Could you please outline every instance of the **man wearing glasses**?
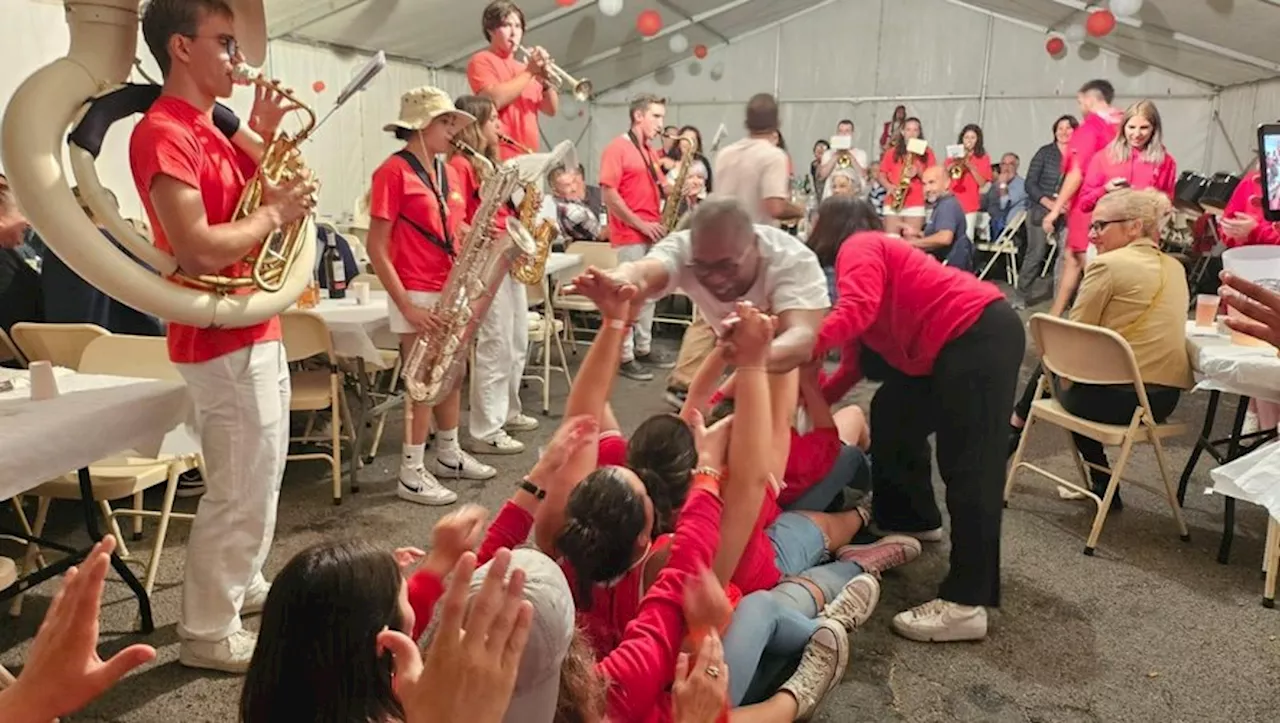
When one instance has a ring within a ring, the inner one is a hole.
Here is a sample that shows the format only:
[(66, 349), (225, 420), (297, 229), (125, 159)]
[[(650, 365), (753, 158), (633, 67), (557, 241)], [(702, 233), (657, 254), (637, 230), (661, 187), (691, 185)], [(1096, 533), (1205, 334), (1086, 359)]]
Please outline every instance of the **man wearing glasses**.
[(747, 301), (778, 318), (777, 333), (771, 348), (770, 372), (789, 371), (785, 359), (809, 359), (825, 312), (830, 306), (826, 278), (813, 252), (796, 238), (777, 228), (752, 223), (747, 210), (735, 198), (712, 196), (701, 202), (691, 217), (688, 230), (677, 232), (656, 243), (644, 258), (601, 272), (617, 284), (634, 284), (639, 299), (658, 299), (679, 289), (689, 296), (718, 336), (738, 300)]
[[(289, 429), (290, 377), (282, 347), (280, 320), (276, 318), (245, 328), (199, 328), (171, 322), (166, 331), (170, 358), (184, 378), (194, 406), (205, 463), (205, 487), (187, 545), (181, 618), (179, 662), (187, 666), (242, 674), (249, 668), (257, 636), (241, 627), (241, 615), (261, 611), (269, 588), (261, 570), (272, 541)], [(161, 94), (136, 127), (130, 140), (130, 161), (135, 184), (160, 249), (172, 253), (185, 273), (245, 276), (248, 264), (243, 260), (275, 230), (311, 212), (315, 184), (303, 177), (283, 186), (265, 185), (261, 207), (241, 220), (231, 221), (247, 179), (256, 172), (261, 144), (249, 143), (249, 153), (233, 144), (213, 121), (216, 100), (232, 95), (234, 66), (242, 60), (236, 41), (237, 21), (227, 0), (151, 0), (142, 18), (143, 35), (165, 78)], [(273, 138), (287, 106), (279, 93), (259, 90), (252, 111), (249, 129), (262, 138)], [(252, 2), (237, 2), (245, 19), (255, 14)], [(246, 28), (241, 39), (263, 32), (264, 28)]]

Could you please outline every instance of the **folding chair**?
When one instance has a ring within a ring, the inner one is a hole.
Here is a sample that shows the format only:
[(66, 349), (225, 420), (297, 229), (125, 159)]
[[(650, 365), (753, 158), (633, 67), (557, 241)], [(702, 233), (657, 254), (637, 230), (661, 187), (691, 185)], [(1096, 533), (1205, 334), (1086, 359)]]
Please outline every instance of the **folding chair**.
[(976, 247), (978, 251), (992, 254), (990, 259), (979, 275), (979, 279), (984, 279), (994, 265), (1002, 256), (1006, 256), (1006, 279), (1008, 283), (1016, 288), (1017, 274), (1018, 270), (1016, 241), (1015, 237), (1025, 221), (1027, 214), (1026, 210), (1018, 212), (1003, 230), (997, 239), (991, 243), (977, 243)]
[[(541, 367), (541, 374), (523, 374), (522, 380), (539, 382), (542, 389), (542, 413), (549, 416), (549, 403), (550, 399), (549, 384), (553, 370), (563, 374), (569, 387), (573, 386), (563, 342), (563, 334), (566, 327), (562, 320), (555, 318), (555, 309), (546, 303), (549, 296), (549, 281), (545, 276), (538, 284), (528, 285), (528, 340), (530, 349), (535, 344), (540, 344), (542, 359), (528, 366)], [(551, 360), (551, 346), (553, 342), (557, 348), (560, 359), (560, 365), (552, 365)], [(541, 312), (533, 310), (539, 306), (543, 307)]]
[(1270, 516), (1265, 547), (1264, 560), (1265, 584), (1263, 605), (1268, 608), (1274, 608), (1277, 588), (1278, 574), (1278, 568), (1280, 568), (1280, 520)]
[[(346, 400), (341, 381), (341, 373), (328, 326), (320, 316), (307, 311), (290, 310), (281, 314), (282, 336), (287, 360), (292, 363), (316, 356), (324, 356), (325, 368), (314, 370), (296, 370), (291, 372), (291, 411), (317, 412), (327, 410), (331, 411), (331, 424), (327, 438), (311, 434), (311, 421), (301, 437), (291, 437), (290, 442), (330, 442), (331, 452), (314, 452), (287, 455), (288, 460), (318, 459), (330, 462), (332, 477), (333, 503), (338, 506), (342, 500), (342, 427), (352, 425), (351, 416), (346, 410)], [(354, 429), (348, 428), (348, 439), (355, 440)]]
[[(568, 330), (572, 353), (576, 353), (576, 346), (581, 343), (589, 344), (591, 342), (579, 342), (577, 338), (577, 330), (572, 322), (571, 312), (591, 313), (598, 314), (598, 310), (592, 302), (584, 296), (563, 293), (558, 287), (552, 299), (552, 305), (556, 312), (563, 312), (563, 321)], [(617, 254), (608, 242), (575, 241), (566, 247), (566, 253), (581, 255), (584, 267), (591, 266), (601, 269), (610, 269), (619, 265)]]
[[(1040, 353), (1045, 374), (1041, 382), (1041, 391), (1048, 390), (1050, 397), (1033, 402), (1008, 474), (1005, 491), (1006, 505), (1014, 489), (1015, 477), (1019, 469), (1026, 468), (1086, 496), (1096, 504), (1097, 510), (1084, 551), (1085, 555), (1093, 555), (1105, 520), (1134, 444), (1152, 444), (1164, 486), (1164, 490), (1182, 541), (1190, 540), (1161, 440), (1187, 433), (1186, 425), (1156, 423), (1132, 350), (1127, 341), (1115, 331), (1037, 313), (1030, 318), (1030, 330)], [(1101, 424), (1073, 415), (1064, 408), (1058, 399), (1049, 375), (1076, 383), (1103, 385), (1132, 385), (1139, 402), (1128, 425)], [(1063, 429), (1083, 484), (1076, 484), (1021, 459), (1032, 427), (1041, 420)], [(1109, 446), (1120, 446), (1119, 457), (1110, 469), (1084, 462), (1069, 433), (1079, 434)], [(1089, 468), (1111, 473), (1105, 494), (1100, 499), (1092, 490)], [(1159, 493), (1155, 489), (1127, 480), (1130, 484)]]
[(53, 365), (78, 370), (82, 354), (90, 342), (101, 336), (110, 335), (109, 331), (97, 325), (82, 323), (53, 323), (19, 322), (11, 327), (10, 334), (13, 341), (28, 361), (48, 361)]
[[(398, 390), (402, 361), (394, 334), (384, 329), (375, 334), (374, 340), (381, 357), (381, 363), (377, 369), (369, 370), (369, 396), (374, 404), (380, 404), (395, 395)], [(365, 463), (372, 463), (376, 457), (383, 436), (388, 411), (378, 415), (376, 423), (371, 418), (365, 421), (366, 429), (374, 429)], [(353, 279), (351, 283), (360, 282), (367, 283), (372, 291), (385, 291), (385, 284), (373, 273), (362, 273)], [(377, 378), (385, 374), (386, 381), (383, 389), (378, 389)], [(384, 340), (384, 333), (389, 339)]]
[(20, 368), (27, 368), (27, 361), (22, 353), (13, 342), (4, 330), (0, 327), (0, 365), (7, 361)]
[(1042, 278), (1048, 275), (1049, 271), (1053, 266), (1056, 260), (1059, 243), (1059, 233), (1055, 231), (1046, 235), (1047, 248), (1045, 261), (1041, 270), (1040, 275)]

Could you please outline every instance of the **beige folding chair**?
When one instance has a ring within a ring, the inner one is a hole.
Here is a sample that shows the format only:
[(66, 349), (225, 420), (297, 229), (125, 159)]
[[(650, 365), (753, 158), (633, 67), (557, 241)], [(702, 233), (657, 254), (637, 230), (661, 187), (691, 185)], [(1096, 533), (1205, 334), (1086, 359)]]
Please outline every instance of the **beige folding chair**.
[[(542, 412), (545, 416), (551, 412), (549, 402), (550, 396), (549, 387), (552, 370), (563, 373), (568, 386), (572, 387), (572, 380), (563, 343), (563, 335), (566, 327), (563, 321), (554, 317), (554, 310), (545, 303), (549, 295), (549, 280), (544, 276), (538, 284), (527, 285), (528, 315), (529, 322), (528, 339), (530, 349), (535, 344), (540, 344), (542, 360), (534, 363), (541, 368), (541, 374), (524, 374), (521, 379), (540, 383), (542, 394)], [(554, 366), (551, 362), (551, 347), (554, 342), (560, 356), (560, 363)], [(535, 307), (541, 307), (542, 311), (535, 311)]]
[[(395, 394), (398, 390), (402, 360), (398, 346), (394, 347), (385, 346), (389, 341), (377, 347), (383, 361), (379, 369), (370, 371), (369, 380), (370, 398), (375, 405), (381, 403)], [(378, 416), (376, 423), (371, 419), (366, 419), (366, 428), (373, 428), (373, 433), (367, 458), (368, 463), (376, 458), (385, 427), (387, 411)], [(368, 283), (371, 290), (385, 291), (385, 285), (376, 274), (362, 273), (352, 281)], [(379, 376), (385, 376), (385, 381), (381, 390), (377, 383)]]
[[(1161, 440), (1187, 433), (1186, 424), (1156, 424), (1132, 350), (1127, 341), (1115, 331), (1037, 313), (1030, 318), (1030, 331), (1040, 352), (1045, 373), (1040, 386), (1051, 395), (1033, 402), (1008, 474), (1005, 491), (1006, 504), (1014, 489), (1015, 477), (1019, 469), (1026, 468), (1086, 496), (1096, 504), (1097, 510), (1084, 552), (1087, 556), (1093, 554), (1114, 495), (1129, 459), (1134, 444), (1147, 443), (1153, 447), (1170, 507), (1181, 539), (1187, 541), (1189, 537)], [(1049, 374), (1061, 380), (1084, 384), (1109, 385), (1132, 385), (1139, 402), (1128, 425), (1108, 425), (1080, 418), (1068, 412), (1056, 397)], [(1032, 427), (1040, 420), (1064, 429), (1083, 484), (1076, 484), (1021, 459)], [(1110, 469), (1084, 462), (1069, 434), (1076, 433), (1109, 446), (1120, 446), (1119, 457)], [(1089, 468), (1111, 473), (1107, 488), (1102, 498), (1092, 492)], [(1153, 488), (1126, 479), (1131, 484), (1159, 493)]]
[(1264, 565), (1265, 581), (1263, 605), (1268, 608), (1274, 608), (1280, 565), (1280, 520), (1274, 517), (1269, 517), (1267, 537), (1264, 549)]
[[(118, 542), (121, 558), (131, 562), (136, 561), (127, 549), (117, 519), (121, 517), (132, 518), (133, 541), (141, 538), (143, 517), (158, 519), (158, 531), (145, 569), (144, 586), (148, 593), (152, 592), (171, 519), (193, 520), (194, 514), (172, 512), (179, 477), (185, 472), (204, 467), (200, 454), (147, 457), (127, 452), (90, 465), (89, 471), (94, 497)], [(78, 362), (82, 373), (181, 381), (181, 376), (169, 360), (166, 339), (159, 337), (108, 334), (92, 339), (84, 349)], [(41, 536), (52, 500), (80, 500), (78, 474), (71, 473), (47, 482), (24, 494), (38, 499), (35, 521), (29, 526), (34, 536)], [(144, 492), (160, 484), (166, 485), (160, 510), (148, 510), (143, 507)], [(31, 565), (43, 564), (38, 546), (31, 542), (21, 563), (22, 575)], [(109, 502), (132, 497), (133, 507), (113, 509)], [(15, 507), (26, 526), (25, 514), (20, 499), (15, 499)], [(14, 599), (11, 614), (17, 615), (21, 608), (21, 597)]]
[[(577, 341), (577, 331), (572, 322), (571, 312), (590, 313), (599, 314), (593, 302), (581, 295), (565, 293), (558, 287), (552, 297), (552, 305), (556, 312), (563, 312), (562, 319), (567, 328), (572, 352), (576, 354), (576, 346), (580, 343), (591, 343)], [(619, 265), (616, 252), (608, 242), (574, 241), (567, 246), (566, 253), (580, 255), (583, 267), (592, 266), (601, 269), (610, 269)]]
[[(328, 438), (311, 434), (312, 424), (310, 420), (302, 436), (291, 438), (290, 442), (330, 442), (331, 453), (317, 452), (288, 455), (289, 460), (321, 459), (331, 464), (334, 505), (342, 504), (342, 425), (351, 426), (351, 416), (346, 411), (346, 401), (341, 381), (341, 373), (328, 326), (320, 316), (307, 311), (289, 310), (281, 315), (283, 341), (287, 360), (292, 363), (318, 356), (324, 357), (327, 368), (312, 370), (295, 370), (291, 372), (291, 410), (315, 413), (326, 410), (332, 412)], [(348, 430), (350, 440), (355, 440), (354, 430)]]
[(0, 363), (7, 362), (13, 362), (22, 368), (27, 368), (27, 360), (8, 335), (1, 327), (0, 330)]
[(19, 322), (11, 328), (10, 334), (14, 342), (28, 361), (48, 361), (55, 366), (78, 370), (82, 354), (87, 345), (96, 338), (111, 334), (108, 330), (96, 325), (79, 323), (71, 324), (27, 322)]
[(1016, 234), (1026, 220), (1027, 212), (1023, 210), (1018, 212), (1003, 230), (997, 239), (991, 243), (979, 243), (975, 244), (978, 251), (993, 254), (979, 275), (979, 279), (984, 279), (996, 262), (1006, 256), (1006, 281), (1012, 286), (1016, 286), (1018, 266), (1017, 257)]

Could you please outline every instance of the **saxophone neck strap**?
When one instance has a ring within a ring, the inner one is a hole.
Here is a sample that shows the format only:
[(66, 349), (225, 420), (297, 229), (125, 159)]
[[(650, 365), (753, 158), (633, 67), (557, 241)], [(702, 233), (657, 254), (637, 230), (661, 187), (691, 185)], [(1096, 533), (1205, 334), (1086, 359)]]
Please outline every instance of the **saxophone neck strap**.
[(452, 259), (455, 255), (449, 227), (448, 212), (446, 199), (449, 192), (447, 176), (440, 160), (436, 159), (436, 172), (441, 186), (438, 188), (418, 158), (406, 149), (395, 154), (409, 165), (423, 184), (430, 190), (438, 206), (444, 236), (435, 233), (409, 218), (402, 212), (398, 217), (413, 228), (429, 242), (441, 249)]
[(663, 195), (659, 176), (655, 167), (656, 163), (653, 159), (651, 154), (647, 152), (646, 146), (643, 144), (634, 130), (629, 130), (627, 134), (639, 153), (660, 199)]

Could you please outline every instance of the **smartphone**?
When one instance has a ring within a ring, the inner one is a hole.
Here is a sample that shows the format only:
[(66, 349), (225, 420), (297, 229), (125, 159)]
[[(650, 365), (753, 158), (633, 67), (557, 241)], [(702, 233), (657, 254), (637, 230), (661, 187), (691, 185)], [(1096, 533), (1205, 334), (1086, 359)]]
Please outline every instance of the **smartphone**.
[(1262, 206), (1264, 217), (1269, 222), (1280, 222), (1280, 123), (1271, 123), (1258, 126), (1258, 145)]

